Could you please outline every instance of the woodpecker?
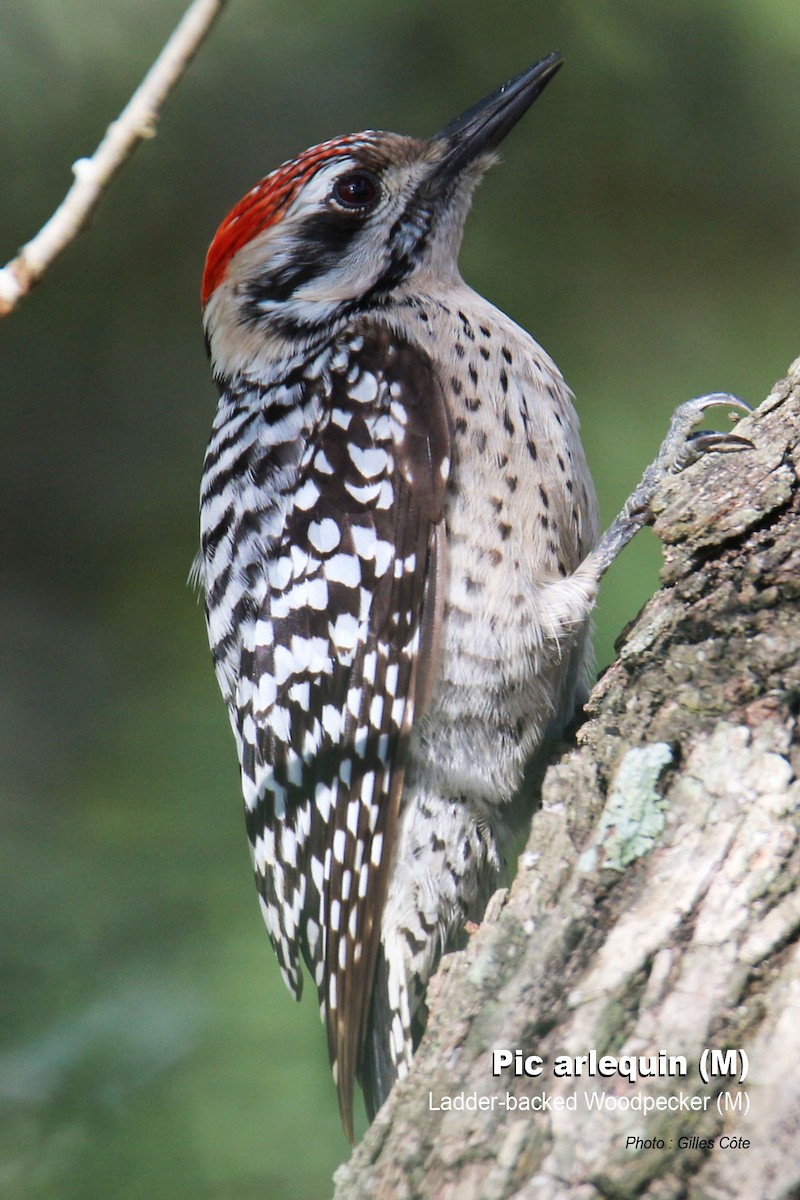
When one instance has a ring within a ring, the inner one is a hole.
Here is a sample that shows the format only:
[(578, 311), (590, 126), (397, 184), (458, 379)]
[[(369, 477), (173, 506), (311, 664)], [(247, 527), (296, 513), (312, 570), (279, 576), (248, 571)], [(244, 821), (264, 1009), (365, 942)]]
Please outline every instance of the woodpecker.
[[(370, 131), (328, 140), (280, 166), (250, 190), (223, 221), (209, 249), (201, 288), (207, 345), (220, 398), (201, 482), (201, 577), (213, 660), (236, 740), (250, 846), (264, 920), (288, 988), (300, 998), (304, 961), (317, 989), (344, 1127), (351, 1141), (354, 1080), (361, 1082), (370, 1119), (408, 1067), (426, 1021), (425, 986), (443, 953), (461, 944), (467, 922), (478, 921), (497, 886), (525, 807), (520, 795), (525, 766), (572, 716), (585, 693), (590, 671), (590, 617), (601, 574), (649, 514), (649, 501), (664, 472), (683, 466), (698, 415), (721, 397), (703, 397), (680, 408), (658, 458), (606, 536), (598, 542), (597, 504), (570, 392), (554, 362), (524, 330), (462, 282), (456, 263), (473, 188), (494, 158), (494, 150), (561, 67), (554, 52), (495, 91), (428, 140)], [(692, 449), (735, 448), (744, 439), (706, 434)]]

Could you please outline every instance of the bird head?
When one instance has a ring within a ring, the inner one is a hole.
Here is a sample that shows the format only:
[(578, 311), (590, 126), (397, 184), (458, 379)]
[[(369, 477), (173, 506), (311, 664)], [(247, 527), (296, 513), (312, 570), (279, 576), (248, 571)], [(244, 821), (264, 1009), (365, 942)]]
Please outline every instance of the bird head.
[(428, 140), (372, 131), (338, 137), (307, 150), (267, 175), (238, 202), (221, 224), (208, 251), (202, 286), (205, 328), (213, 361), (224, 370), (232, 348), (256, 353), (288, 339), (304, 341), (367, 307), (379, 307), (410, 279), (421, 289), (432, 281), (445, 285), (458, 278), (457, 259), (473, 188), (494, 158), (494, 151), (560, 67), (561, 58), (553, 52), (478, 102)]

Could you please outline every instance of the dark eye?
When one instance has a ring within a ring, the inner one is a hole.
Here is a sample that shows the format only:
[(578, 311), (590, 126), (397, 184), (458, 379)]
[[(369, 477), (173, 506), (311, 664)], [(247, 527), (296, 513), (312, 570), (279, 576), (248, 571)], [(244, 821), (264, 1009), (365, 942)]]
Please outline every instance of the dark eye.
[(336, 181), (333, 188), (332, 197), (342, 207), (350, 210), (371, 208), (377, 200), (379, 195), (379, 185), (377, 180), (370, 172), (360, 170), (350, 172)]

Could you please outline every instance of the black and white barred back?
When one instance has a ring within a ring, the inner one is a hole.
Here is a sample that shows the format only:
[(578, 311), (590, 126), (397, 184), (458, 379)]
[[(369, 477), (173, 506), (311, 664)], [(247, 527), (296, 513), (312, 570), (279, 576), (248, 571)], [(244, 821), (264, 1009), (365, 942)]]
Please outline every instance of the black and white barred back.
[(201, 502), (202, 545), (209, 627), (213, 656), (239, 747), (248, 830), (264, 918), (287, 984), (298, 999), (302, 989), (301, 955), (316, 982), (336, 1076), (353, 1080), (359, 1048), (354, 1035), (364, 1024), (378, 945), (371, 926), (379, 919), (386, 888), (387, 851), (394, 841), (409, 729), (430, 661), (429, 638), (437, 606), (436, 529), (441, 519), (449, 461), (449, 433), (443, 398), (428, 358), (381, 327), (345, 333), (268, 386), (244, 377), (223, 394), (205, 462)]

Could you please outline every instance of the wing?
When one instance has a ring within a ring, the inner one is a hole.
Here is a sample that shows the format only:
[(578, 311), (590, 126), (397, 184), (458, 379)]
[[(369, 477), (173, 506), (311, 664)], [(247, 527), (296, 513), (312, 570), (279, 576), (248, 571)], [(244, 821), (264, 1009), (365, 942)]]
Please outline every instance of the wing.
[(317, 986), (345, 1131), (352, 1138), (352, 1090), (365, 1030), (402, 789), (406, 747), (413, 718), (429, 695), (435, 670), (442, 609), (440, 526), (449, 466), (449, 428), (443, 394), (427, 354), (384, 328), (372, 327), (341, 343), (313, 386), (321, 389), (319, 424), (304, 451), (281, 541), (268, 563), (268, 595), (242, 651), (243, 704), (238, 712), (249, 833), (264, 917), (286, 981), (299, 998), (302, 954)]

